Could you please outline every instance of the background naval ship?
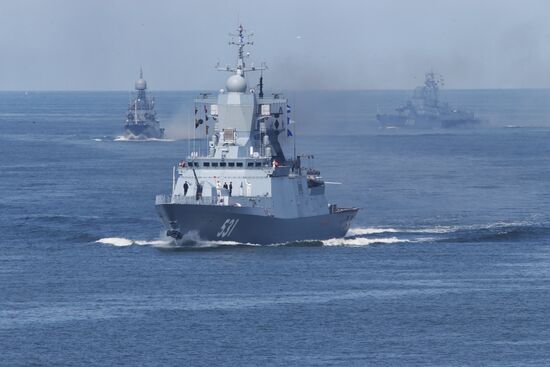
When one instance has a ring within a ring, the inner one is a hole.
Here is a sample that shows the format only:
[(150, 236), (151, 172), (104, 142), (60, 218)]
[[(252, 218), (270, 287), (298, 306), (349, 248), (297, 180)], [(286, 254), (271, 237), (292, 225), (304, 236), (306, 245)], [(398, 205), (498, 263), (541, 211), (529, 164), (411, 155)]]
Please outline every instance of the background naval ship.
[(147, 92), (147, 84), (143, 77), (143, 73), (140, 68), (140, 77), (135, 83), (135, 88), (136, 92), (134, 97), (128, 106), (127, 117), (124, 127), (125, 131), (125, 137), (132, 139), (142, 139), (155, 138), (160, 139), (164, 137), (164, 129), (160, 127), (159, 121), (156, 119), (155, 104), (154, 98), (149, 96)]
[(377, 114), (377, 121), (384, 127), (409, 127), (432, 128), (438, 127), (447, 128), (478, 125), (480, 121), (473, 113), (459, 110), (439, 100), (439, 88), (443, 83), (442, 77), (437, 77), (435, 73), (430, 72), (426, 74), (424, 86), (417, 87), (414, 91), (413, 96), (405, 105), (397, 108), (395, 114)]
[(296, 156), (294, 123), (290, 118), (290, 108), (286, 99), (278, 93), (266, 98), (263, 92), (263, 77), (260, 78), (259, 90), (248, 89), (246, 74), (251, 71), (262, 70), (266, 67), (250, 67), (245, 65), (244, 46), (253, 44), (249, 40), (249, 36), (240, 25), (235, 40), (229, 43), (238, 47), (238, 61), (236, 67), (217, 68), (232, 73), (226, 82), (226, 86), (215, 98), (204, 94), (195, 100), (195, 129), (205, 129), (209, 149), (204, 156), (194, 151), (174, 169), (171, 195), (157, 195), (156, 207), (162, 221), (167, 229), (167, 235), (181, 242), (196, 236), (204, 240), (224, 240), (258, 244), (281, 243), (303, 240), (318, 240), (345, 236), (358, 208), (340, 208), (333, 204), (328, 204), (325, 194), (325, 184), (318, 171), (311, 167), (311, 156)]

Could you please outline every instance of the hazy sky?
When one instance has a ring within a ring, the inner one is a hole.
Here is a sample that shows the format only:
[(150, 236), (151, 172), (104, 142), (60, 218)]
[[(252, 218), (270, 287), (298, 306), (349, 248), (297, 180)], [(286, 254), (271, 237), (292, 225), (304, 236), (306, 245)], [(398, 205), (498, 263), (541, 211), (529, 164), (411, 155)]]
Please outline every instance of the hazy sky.
[(213, 69), (218, 60), (223, 64), (235, 62), (235, 50), (227, 46), (228, 34), (241, 22), (255, 34), (251, 60), (258, 64), (264, 60), (270, 69), (264, 77), (270, 89), (359, 89), (412, 88), (422, 80), (424, 72), (432, 68), (445, 76), (447, 88), (550, 88), (550, 0), (395, 0), (363, 1), (235, 0), (231, 1), (137, 0), (2, 0), (0, 4), (0, 90), (130, 90), (142, 64), (150, 88), (156, 90), (192, 90), (223, 88), (226, 75)]

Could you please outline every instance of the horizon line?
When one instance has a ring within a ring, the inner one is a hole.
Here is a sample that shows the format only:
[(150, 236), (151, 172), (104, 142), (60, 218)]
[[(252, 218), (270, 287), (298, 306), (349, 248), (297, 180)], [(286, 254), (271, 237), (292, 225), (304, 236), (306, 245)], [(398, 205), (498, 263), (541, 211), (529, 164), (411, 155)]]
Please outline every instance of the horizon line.
[[(410, 91), (415, 89), (413, 88), (370, 88), (330, 89), (326, 88), (310, 89), (304, 89), (290, 88), (288, 89), (275, 89), (269, 92), (275, 93), (296, 92), (356, 92), (371, 91), (375, 92), (382, 91)], [(117, 92), (132, 93), (136, 90), (130, 89), (126, 90), (118, 89), (0, 89), (0, 93), (22, 93), (45, 92)], [(541, 91), (550, 90), (550, 86), (546, 87), (509, 87), (497, 88), (493, 87), (475, 88), (450, 88), (440, 89), (443, 91), (486, 91), (509, 90)], [(153, 93), (160, 92), (206, 92), (215, 93), (219, 92), (219, 89), (148, 89), (148, 91)]]

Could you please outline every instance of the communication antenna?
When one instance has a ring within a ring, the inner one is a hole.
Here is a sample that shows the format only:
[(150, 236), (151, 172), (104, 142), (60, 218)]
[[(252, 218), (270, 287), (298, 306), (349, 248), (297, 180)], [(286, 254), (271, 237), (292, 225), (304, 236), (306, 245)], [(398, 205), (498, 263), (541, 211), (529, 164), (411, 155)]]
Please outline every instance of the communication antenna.
[(254, 44), (251, 39), (254, 34), (246, 31), (241, 24), (237, 29), (236, 33), (230, 33), (229, 36), (233, 38), (227, 43), (231, 46), (237, 46), (238, 51), (237, 64), (235, 67), (229, 66), (221, 67), (219, 63), (216, 65), (216, 69), (222, 71), (227, 71), (236, 73), (236, 74), (244, 77), (245, 72), (252, 71), (259, 71), (267, 69), (267, 66), (263, 62), (260, 67), (256, 67), (252, 64), (250, 67), (246, 67), (245, 58), (250, 56), (249, 52), (245, 53), (244, 49), (246, 46), (250, 46)]
[(261, 73), (259, 81), (259, 98), (263, 98), (264, 94), (263, 91), (263, 70), (261, 70)]

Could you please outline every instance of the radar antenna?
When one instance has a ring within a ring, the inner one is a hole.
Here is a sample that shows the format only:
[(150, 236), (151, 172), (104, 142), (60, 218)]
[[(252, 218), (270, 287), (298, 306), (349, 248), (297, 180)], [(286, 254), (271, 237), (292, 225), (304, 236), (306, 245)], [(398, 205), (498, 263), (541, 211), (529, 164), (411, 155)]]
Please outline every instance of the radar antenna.
[(435, 73), (432, 68), (428, 73), (425, 74), (425, 86), (423, 89), (424, 97), (433, 105), (437, 106), (439, 102), (439, 88), (444, 85), (443, 77), (439, 74)]
[(249, 57), (250, 53), (245, 54), (244, 50), (245, 46), (251, 45), (255, 44), (250, 40), (253, 34), (246, 31), (242, 25), (240, 25), (237, 30), (237, 33), (231, 33), (229, 34), (232, 39), (229, 43), (229, 45), (233, 45), (238, 47), (238, 58), (236, 67), (232, 67), (228, 65), (225, 67), (221, 67), (219, 63), (216, 66), (217, 70), (224, 71), (228, 71), (236, 73), (237, 75), (244, 76), (245, 72), (251, 71), (266, 70), (267, 66), (263, 62), (260, 67), (256, 67), (253, 65), (247, 68), (245, 61), (245, 57)]

